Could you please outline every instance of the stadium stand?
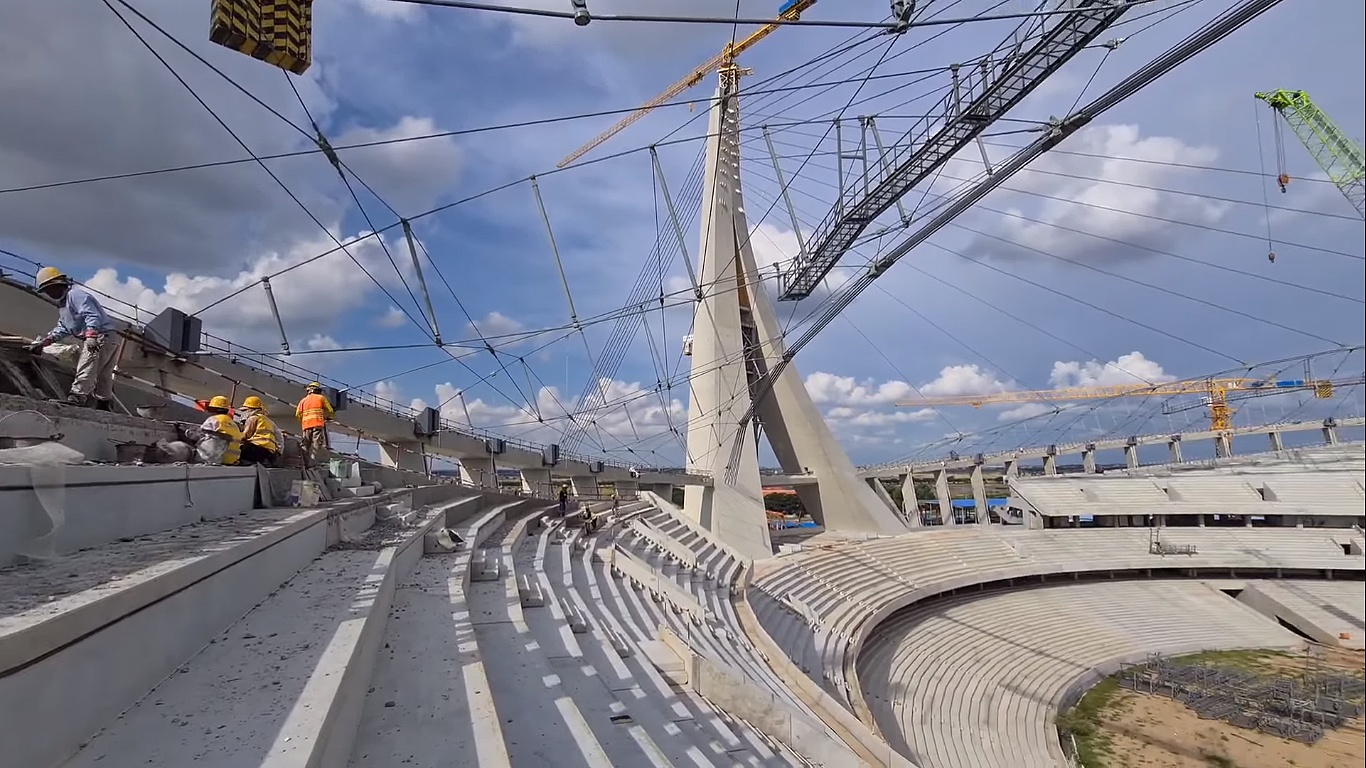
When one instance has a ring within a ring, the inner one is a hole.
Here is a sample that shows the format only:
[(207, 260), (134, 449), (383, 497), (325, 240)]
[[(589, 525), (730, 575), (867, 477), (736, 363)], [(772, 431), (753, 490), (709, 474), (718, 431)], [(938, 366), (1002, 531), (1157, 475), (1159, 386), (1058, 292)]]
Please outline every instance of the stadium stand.
[(1213, 587), (1194, 579), (1078, 583), (962, 595), (917, 603), (885, 621), (872, 632), (857, 662), (867, 704), (883, 736), (922, 768), (1054, 768), (1067, 763), (1051, 723), (1072, 683), (1095, 669), (1140, 661), (1149, 653), (1179, 654), (1204, 650), (1246, 648), (1291, 648), (1301, 645), (1300, 638)]
[(1345, 527), (1366, 522), (1366, 492), (1362, 492), (1365, 473), (1349, 470), (1252, 472), (1189, 472), (1155, 476), (1101, 475), (1010, 478), (1010, 506), (1026, 511), (1026, 524), (1036, 528), (1068, 524), (1068, 519), (1091, 518), (1103, 525), (1129, 524), (1136, 518), (1155, 516), (1211, 519), (1216, 516), (1270, 519), (1289, 525), (1305, 524), (1326, 527)]

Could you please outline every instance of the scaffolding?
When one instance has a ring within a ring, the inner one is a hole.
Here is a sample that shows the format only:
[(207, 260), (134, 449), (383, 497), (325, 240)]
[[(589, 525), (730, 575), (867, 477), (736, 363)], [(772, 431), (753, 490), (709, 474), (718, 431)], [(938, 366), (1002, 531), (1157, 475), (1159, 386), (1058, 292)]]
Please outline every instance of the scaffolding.
[(1145, 663), (1124, 666), (1118, 676), (1120, 687), (1142, 693), (1164, 696), (1184, 704), (1202, 719), (1217, 720), (1239, 727), (1312, 745), (1323, 737), (1325, 729), (1337, 728), (1363, 713), (1362, 699), (1366, 691), (1366, 681), (1360, 678), (1338, 674), (1324, 668), (1316, 649), (1311, 648), (1303, 673), (1296, 677), (1278, 677), (1201, 662), (1182, 662), (1153, 653)]

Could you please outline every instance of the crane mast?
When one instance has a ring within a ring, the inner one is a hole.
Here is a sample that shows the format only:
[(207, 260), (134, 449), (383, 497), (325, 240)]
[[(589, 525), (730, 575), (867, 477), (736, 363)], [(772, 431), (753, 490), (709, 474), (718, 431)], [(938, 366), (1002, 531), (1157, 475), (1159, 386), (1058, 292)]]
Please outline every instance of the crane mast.
[[(1349, 138), (1314, 102), (1306, 92), (1282, 89), (1254, 94), (1255, 98), (1266, 102), (1290, 127), (1329, 178), (1361, 215), (1366, 216), (1366, 155), (1361, 144)], [(1282, 185), (1285, 178), (1282, 168)]]

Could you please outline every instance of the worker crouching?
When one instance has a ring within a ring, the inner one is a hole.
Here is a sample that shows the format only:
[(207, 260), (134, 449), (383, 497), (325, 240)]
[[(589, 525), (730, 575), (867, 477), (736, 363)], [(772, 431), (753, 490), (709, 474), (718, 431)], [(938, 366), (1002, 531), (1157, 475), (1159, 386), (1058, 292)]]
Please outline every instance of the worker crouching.
[(268, 415), (263, 402), (258, 396), (246, 397), (238, 411), (242, 419), (240, 460), (241, 464), (258, 464), (270, 467), (277, 465), (282, 443), (282, 435)]
[(330, 448), (327, 431), (327, 422), (336, 418), (333, 406), (322, 392), (322, 385), (314, 381), (307, 386), (305, 397), (297, 404), (296, 415), (303, 431), (302, 448), (305, 466), (311, 468), (316, 467), (328, 457)]
[(205, 464), (231, 466), (240, 464), (242, 444), (242, 431), (229, 414), (230, 404), (227, 398), (220, 395), (212, 398), (204, 409), (210, 414), (200, 427), (201, 435), (196, 447), (199, 460)]
[(34, 340), (27, 349), (37, 355), (47, 346), (59, 340), (71, 337), (81, 340), (82, 345), (73, 380), (66, 403), (84, 407), (93, 404), (97, 410), (112, 411), (114, 369), (117, 362), (118, 343), (113, 324), (105, 310), (90, 292), (73, 284), (69, 277), (54, 267), (43, 267), (37, 272), (36, 291), (60, 303), (57, 325), (43, 337)]

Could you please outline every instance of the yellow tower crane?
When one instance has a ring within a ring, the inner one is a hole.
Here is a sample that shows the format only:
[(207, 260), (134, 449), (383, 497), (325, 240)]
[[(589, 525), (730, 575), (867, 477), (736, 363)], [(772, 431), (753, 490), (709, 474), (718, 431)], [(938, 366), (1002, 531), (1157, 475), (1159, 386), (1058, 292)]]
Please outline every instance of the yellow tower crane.
[[(557, 164), (557, 168), (563, 168), (599, 146), (623, 130), (641, 119), (653, 110), (701, 82), (710, 73), (732, 67), (736, 58), (742, 53), (766, 37), (783, 24), (772, 23), (761, 27), (739, 42), (730, 43), (719, 53), (698, 67), (688, 75), (667, 88), (660, 94), (567, 156)], [(786, 22), (799, 20), (801, 14), (815, 4), (817, 0), (786, 0), (780, 8), (777, 20)]]
[[(1231, 431), (1234, 409), (1229, 405), (1230, 401), (1296, 390), (1311, 390), (1317, 399), (1333, 398), (1337, 382), (1311, 379), (1269, 380), (1238, 378), (1209, 378), (1158, 384), (1140, 384), (1013, 391), (982, 395), (964, 395), (922, 398), (897, 402), (896, 406), (911, 407), (970, 405), (977, 408), (987, 404), (1075, 401), (1131, 397), (1198, 395), (1203, 399), (1200, 404), (1208, 408), (1212, 431), (1221, 433)], [(1169, 412), (1186, 410), (1191, 406), (1178, 406), (1165, 409)]]

